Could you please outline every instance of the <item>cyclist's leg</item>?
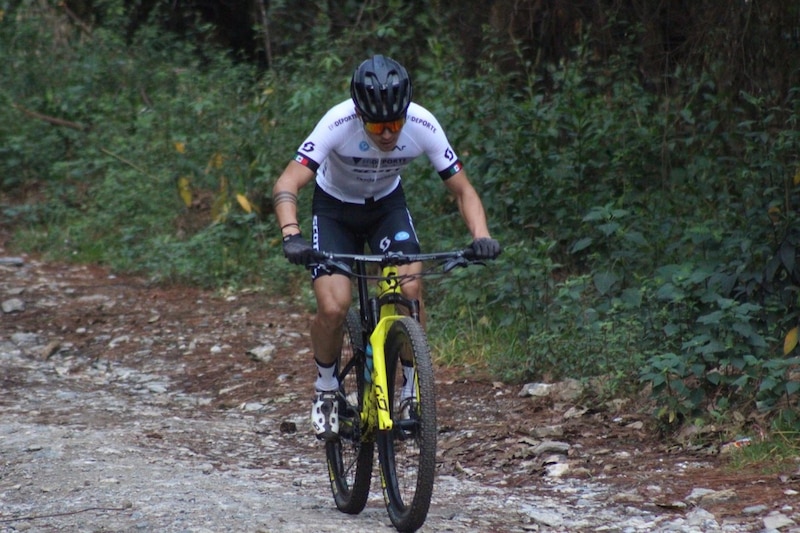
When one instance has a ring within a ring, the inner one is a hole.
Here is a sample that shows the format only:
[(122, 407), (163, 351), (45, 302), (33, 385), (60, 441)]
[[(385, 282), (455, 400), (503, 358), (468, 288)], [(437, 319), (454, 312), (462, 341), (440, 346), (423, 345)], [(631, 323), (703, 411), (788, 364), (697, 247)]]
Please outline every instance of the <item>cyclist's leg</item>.
[(341, 350), (342, 336), (342, 327), (352, 299), (350, 279), (340, 273), (330, 275), (322, 275), (312, 282), (317, 304), (317, 310), (311, 325), (311, 338), (314, 355), (318, 362), (324, 364), (333, 364), (337, 359)]
[[(312, 272), (313, 286), (317, 303), (317, 311), (311, 324), (311, 339), (318, 374), (315, 386), (315, 394), (311, 412), (312, 424), (318, 438), (328, 441), (335, 440), (339, 431), (339, 421), (340, 387), (337, 364), (342, 349), (343, 325), (352, 300), (350, 279), (341, 274), (315, 269)], [(317, 189), (313, 200), (312, 243), (317, 250), (352, 253), (360, 239), (347, 225), (343, 215), (342, 203)]]
[[(408, 254), (415, 254), (420, 252), (420, 246), (414, 225), (412, 217), (407, 207), (402, 187), (398, 187), (392, 194), (376, 203), (375, 211), (377, 216), (375, 223), (370, 226), (373, 230), (368, 237), (369, 246), (374, 253), (401, 252)], [(418, 300), (420, 308), (420, 321), (424, 327), (426, 321), (425, 316), (421, 279), (417, 278), (404, 282), (402, 289), (403, 293), (406, 298)], [(420, 262), (408, 265), (404, 265), (399, 268), (400, 274), (418, 274), (422, 268)]]
[[(317, 303), (317, 311), (312, 323), (311, 330), (312, 345), (315, 357), (321, 364), (331, 364), (336, 361), (341, 350), (342, 334), (342, 327), (352, 300), (351, 282), (346, 276), (314, 269), (312, 273), (313, 287)], [(329, 195), (317, 187), (314, 194), (312, 210), (312, 241), (315, 249), (329, 252), (353, 254), (363, 252), (364, 239), (353, 230), (348, 218), (353, 212), (348, 205)]]
[[(420, 322), (424, 329), (426, 325), (426, 317), (423, 294), (421, 278), (417, 277), (403, 284), (402, 288), (403, 294), (406, 298), (417, 300), (419, 304)], [(413, 264), (399, 266), (399, 275), (406, 275), (419, 274), (422, 269), (422, 263), (411, 263)]]

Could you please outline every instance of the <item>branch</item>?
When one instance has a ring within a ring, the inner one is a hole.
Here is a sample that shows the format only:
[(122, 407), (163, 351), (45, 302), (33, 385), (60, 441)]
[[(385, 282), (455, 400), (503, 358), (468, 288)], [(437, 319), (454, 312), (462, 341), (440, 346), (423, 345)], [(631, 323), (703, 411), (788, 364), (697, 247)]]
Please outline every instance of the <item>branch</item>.
[(262, 36), (264, 43), (264, 50), (266, 57), (267, 65), (268, 69), (272, 67), (272, 55), (269, 28), (269, 20), (267, 16), (266, 8), (264, 4), (264, 0), (260, 0), (259, 4), (261, 21), (262, 21)]
[(156, 177), (151, 174), (143, 168), (115, 153), (108, 150), (104, 148), (100, 148), (101, 152), (114, 158), (137, 171), (148, 177), (152, 179), (156, 179)]
[(65, 12), (73, 21), (87, 36), (92, 37), (92, 29), (82, 20), (67, 6), (66, 2), (62, 2), (60, 5), (64, 10)]
[(16, 103), (12, 103), (12, 106), (19, 111), (28, 116), (45, 122), (56, 126), (60, 126), (82, 131), (88, 131), (91, 127), (91, 126), (54, 117), (36, 112), (28, 109)]

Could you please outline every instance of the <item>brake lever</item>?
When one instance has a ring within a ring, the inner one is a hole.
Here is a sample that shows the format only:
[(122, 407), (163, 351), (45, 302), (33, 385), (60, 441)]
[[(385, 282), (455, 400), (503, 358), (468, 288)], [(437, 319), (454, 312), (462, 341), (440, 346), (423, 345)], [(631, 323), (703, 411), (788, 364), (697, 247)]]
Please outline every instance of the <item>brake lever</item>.
[(465, 256), (460, 256), (449, 260), (444, 264), (443, 268), (443, 272), (447, 273), (453, 270), (458, 267), (465, 267), (469, 266), (470, 262)]
[(350, 266), (346, 263), (338, 261), (325, 257), (324, 260), (308, 264), (308, 270), (319, 269), (328, 274), (332, 274), (338, 271), (349, 277), (353, 275), (353, 272)]
[(458, 257), (450, 260), (444, 265), (444, 272), (446, 273), (458, 267), (466, 267), (471, 265), (486, 266), (486, 261), (476, 258), (474, 250), (470, 246), (461, 251)]
[(334, 270), (338, 270), (348, 276), (352, 276), (353, 274), (352, 268), (346, 263), (339, 261), (329, 260), (326, 265)]

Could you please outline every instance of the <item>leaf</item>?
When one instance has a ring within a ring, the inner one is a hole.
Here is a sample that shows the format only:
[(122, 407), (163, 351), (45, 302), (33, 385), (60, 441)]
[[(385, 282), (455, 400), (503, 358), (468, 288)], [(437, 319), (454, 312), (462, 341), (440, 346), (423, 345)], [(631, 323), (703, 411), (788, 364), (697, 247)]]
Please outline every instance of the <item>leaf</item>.
[(784, 344), (783, 351), (784, 355), (788, 355), (798, 344), (798, 327), (796, 326), (789, 331), (786, 336), (784, 340)]
[(671, 283), (666, 283), (657, 289), (656, 298), (660, 300), (677, 301), (684, 299), (685, 294)]
[(598, 228), (605, 236), (610, 236), (620, 228), (620, 224), (616, 222), (610, 222), (603, 224), (599, 225)]
[(244, 194), (237, 193), (236, 198), (239, 204), (245, 212), (249, 214), (253, 211), (253, 207), (246, 196), (242, 195)]
[(211, 157), (208, 163), (207, 170), (207, 174), (210, 169), (218, 169), (222, 168), (224, 161), (224, 157), (220, 152), (215, 152)]
[(594, 276), (593, 280), (595, 287), (602, 296), (608, 293), (614, 285), (614, 284), (618, 282), (620, 278), (612, 272), (604, 272), (598, 273)]
[(633, 308), (638, 308), (642, 303), (642, 292), (637, 289), (624, 289), (621, 295), (621, 299), (628, 307)]
[(185, 154), (186, 146), (185, 142), (180, 141), (176, 141), (175, 143), (174, 141), (174, 147), (177, 152), (181, 154)]
[(648, 242), (642, 233), (637, 231), (631, 231), (624, 234), (625, 239), (636, 244), (644, 247), (648, 245)]
[(780, 220), (781, 214), (781, 209), (776, 206), (772, 206), (768, 208), (768, 215), (772, 222), (777, 224)]
[(718, 310), (699, 317), (696, 321), (702, 324), (710, 324), (712, 325), (719, 324), (720, 320), (723, 318), (724, 314), (723, 312)]
[(178, 193), (181, 199), (187, 207), (190, 207), (192, 202), (192, 197), (191, 182), (189, 178), (185, 176), (178, 177), (177, 183)]
[(799, 167), (793, 178), (793, 184), (796, 186), (800, 185), (800, 169)]
[(589, 237), (584, 238), (580, 239), (574, 243), (570, 249), (570, 253), (576, 253), (588, 247), (593, 243), (593, 239)]
[(774, 377), (770, 376), (766, 376), (761, 382), (759, 387), (759, 391), (763, 392), (764, 391), (769, 391), (773, 389), (778, 383)]

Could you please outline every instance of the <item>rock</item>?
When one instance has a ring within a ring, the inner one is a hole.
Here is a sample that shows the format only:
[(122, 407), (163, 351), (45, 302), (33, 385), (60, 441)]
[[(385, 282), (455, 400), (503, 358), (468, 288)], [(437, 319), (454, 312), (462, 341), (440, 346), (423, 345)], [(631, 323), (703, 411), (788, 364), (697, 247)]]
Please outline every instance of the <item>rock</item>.
[(536, 508), (528, 505), (524, 505), (521, 510), (529, 516), (534, 521), (547, 527), (558, 528), (562, 526), (564, 521), (563, 516), (555, 512)]
[(38, 355), (43, 358), (46, 359), (50, 357), (56, 353), (60, 349), (61, 345), (60, 341), (50, 341), (47, 345), (40, 348)]
[(785, 527), (797, 525), (791, 518), (779, 512), (775, 511), (766, 516), (763, 520), (764, 528), (768, 530), (778, 530)]
[(262, 345), (251, 349), (247, 351), (247, 354), (254, 360), (262, 362), (267, 363), (271, 361), (275, 352), (276, 348), (272, 343), (266, 343)]
[(12, 298), (2, 302), (2, 311), (7, 314), (21, 312), (25, 310), (25, 304), (23, 300), (16, 298)]
[(556, 400), (566, 402), (572, 402), (578, 399), (583, 392), (583, 386), (578, 380), (571, 379), (552, 384), (540, 383), (529, 383), (523, 386), (522, 390), (518, 394), (519, 397), (551, 397)]
[(704, 506), (714, 505), (720, 503), (733, 501), (739, 498), (735, 490), (731, 489), (718, 490), (700, 497), (697, 505)]
[(38, 335), (34, 333), (26, 333), (22, 332), (20, 333), (15, 333), (11, 335), (11, 340), (14, 344), (23, 349), (28, 348), (32, 348), (41, 344), (40, 339)]
[(566, 455), (570, 449), (570, 445), (567, 443), (555, 441), (545, 441), (533, 448), (533, 454), (537, 457), (547, 453), (556, 453)]
[(696, 527), (705, 532), (715, 531), (721, 529), (713, 514), (704, 509), (697, 508), (692, 510), (687, 514), (686, 519), (688, 525)]
[(520, 397), (545, 397), (549, 395), (553, 387), (553, 384), (537, 383), (531, 383), (524, 385), (522, 389), (518, 395)]
[(691, 492), (686, 499), (691, 502), (695, 502), (699, 501), (702, 497), (707, 496), (714, 493), (715, 491), (711, 489), (703, 488), (694, 488)]
[(79, 297), (77, 301), (81, 304), (105, 304), (111, 301), (110, 297), (100, 294), (96, 294), (94, 295), (90, 295)]
[(559, 463), (549, 464), (545, 466), (545, 476), (553, 478), (559, 478), (566, 474), (569, 470), (569, 464), (560, 462)]
[(560, 437), (564, 435), (564, 430), (562, 425), (554, 425), (548, 426), (536, 427), (532, 429), (530, 433), (532, 437), (541, 439), (555, 437)]
[(574, 402), (583, 394), (584, 388), (580, 381), (573, 379), (569, 379), (553, 384), (551, 396), (558, 401), (567, 402)]
[(564, 413), (563, 418), (566, 420), (573, 418), (578, 418), (582, 416), (589, 411), (587, 408), (571, 407)]

